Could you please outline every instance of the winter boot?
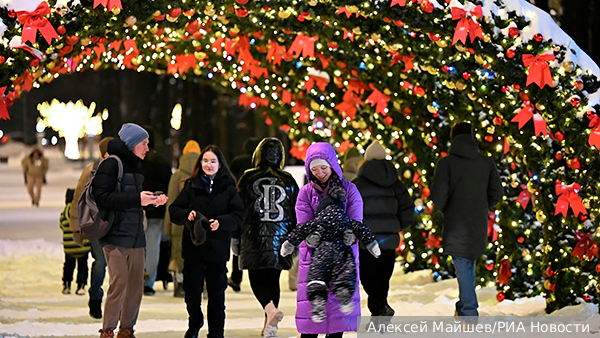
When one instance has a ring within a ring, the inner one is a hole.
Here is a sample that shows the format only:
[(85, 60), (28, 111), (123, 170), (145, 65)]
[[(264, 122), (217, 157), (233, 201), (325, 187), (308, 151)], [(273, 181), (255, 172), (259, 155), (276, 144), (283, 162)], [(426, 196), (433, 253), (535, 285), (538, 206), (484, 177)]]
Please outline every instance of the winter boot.
[(113, 338), (114, 336), (114, 331), (112, 330), (107, 330), (101, 329), (99, 330), (100, 334), (100, 338)]
[(62, 294), (63, 294), (67, 295), (71, 293), (71, 282), (65, 281), (63, 281), (63, 285)]
[(349, 289), (340, 289), (335, 293), (338, 299), (340, 306), (340, 311), (345, 314), (351, 314), (354, 309), (354, 304), (351, 298), (352, 294)]
[(136, 338), (134, 334), (133, 335), (134, 331), (132, 328), (119, 328), (119, 330), (117, 334), (117, 338)]
[(324, 309), (326, 303), (326, 299), (322, 297), (318, 296), (313, 300), (311, 301), (312, 305), (311, 316), (311, 320), (316, 323), (320, 323), (324, 321), (325, 320), (325, 316)]
[(78, 287), (76, 291), (76, 295), (85, 295), (85, 284), (79, 283), (78, 282)]
[(265, 306), (265, 313), (267, 317), (266, 324), (263, 334), (263, 338), (272, 338), (276, 337), (276, 334), (278, 330), (278, 323), (283, 319), (284, 313), (275, 307), (272, 301)]
[(89, 313), (91, 317), (97, 319), (101, 319), (102, 317), (102, 311), (101, 306), (102, 300), (100, 299), (90, 299), (88, 303), (89, 307)]

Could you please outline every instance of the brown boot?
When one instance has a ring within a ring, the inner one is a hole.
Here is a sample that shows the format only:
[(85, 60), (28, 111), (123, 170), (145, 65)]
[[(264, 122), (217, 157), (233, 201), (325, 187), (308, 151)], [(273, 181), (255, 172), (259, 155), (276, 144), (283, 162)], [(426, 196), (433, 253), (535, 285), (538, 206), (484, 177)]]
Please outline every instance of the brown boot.
[(276, 308), (272, 301), (265, 306), (265, 312), (267, 316), (266, 324), (266, 328), (264, 329), (263, 336), (265, 338), (272, 338), (276, 337), (276, 334), (278, 330), (278, 324), (282, 319), (284, 315), (283, 312)]
[(117, 334), (117, 338), (136, 338), (133, 333), (134, 333), (134, 330), (131, 328), (119, 328), (119, 330)]
[(107, 330), (101, 329), (99, 330), (100, 334), (100, 338), (113, 338), (114, 336), (114, 331), (112, 330)]

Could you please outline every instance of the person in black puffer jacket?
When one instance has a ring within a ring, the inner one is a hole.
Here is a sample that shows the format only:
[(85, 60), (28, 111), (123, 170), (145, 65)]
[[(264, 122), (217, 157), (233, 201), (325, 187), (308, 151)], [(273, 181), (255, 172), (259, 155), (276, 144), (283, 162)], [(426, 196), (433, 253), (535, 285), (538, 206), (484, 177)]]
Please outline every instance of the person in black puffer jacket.
[(282, 243), (296, 224), (295, 205), (299, 189), (295, 180), (292, 175), (282, 169), (285, 161), (283, 145), (279, 139), (269, 137), (262, 140), (255, 149), (253, 156), (253, 168), (245, 171), (241, 177), (238, 185), (238, 189), (246, 207), (246, 213), (240, 235), (234, 237), (241, 238), (241, 246), (234, 238), (232, 245), (234, 252), (238, 251), (241, 269), (247, 269), (251, 287), (255, 296), (260, 303), (265, 312), (265, 321), (261, 335), (265, 337), (274, 337), (277, 331), (277, 324), (284, 315), (278, 308), (280, 297), (280, 278), (281, 270), (289, 270), (292, 265), (292, 256), (284, 257), (280, 256), (279, 251)]
[[(200, 329), (205, 322), (201, 307), (202, 294), (205, 278), (208, 295), (208, 334), (209, 338), (220, 338), (224, 336), (225, 314), (225, 291), (227, 287), (227, 262), (230, 257), (231, 233), (239, 228), (244, 216), (244, 206), (236, 188), (236, 181), (230, 172), (222, 152), (217, 146), (209, 145), (202, 151), (191, 176), (186, 180), (182, 190), (169, 208), (171, 221), (178, 225), (186, 225), (183, 232), (182, 255), (184, 262), (183, 275), (184, 297), (189, 315), (188, 322), (188, 329), (185, 334), (185, 338), (197, 338)], [(206, 233), (202, 231), (204, 242), (196, 241), (196, 229), (191, 235), (190, 228), (206, 225)], [(185, 223), (193, 221), (193, 225)]]
[(166, 195), (154, 196), (152, 192), (143, 191), (144, 177), (141, 162), (148, 151), (148, 133), (141, 127), (132, 123), (125, 123), (119, 132), (120, 139), (113, 139), (108, 143), (107, 152), (120, 158), (123, 166), (123, 174), (120, 184), (120, 191), (117, 191), (118, 177), (118, 164), (116, 159), (109, 158), (101, 162), (93, 180), (93, 194), (99, 210), (110, 210), (116, 213), (115, 219), (109, 232), (99, 241), (103, 248), (110, 278), (104, 312), (103, 327), (100, 331), (102, 338), (112, 338), (117, 325), (121, 321), (117, 338), (133, 338), (133, 327), (136, 323), (143, 294), (143, 282), (145, 251), (144, 219), (142, 207), (149, 205), (164, 205), (167, 200)]
[(449, 155), (441, 159), (437, 163), (431, 188), (431, 198), (434, 203), (435, 210), (442, 212), (444, 217), (443, 226), (442, 242), (444, 253), (451, 256), (456, 272), (459, 289), (459, 300), (456, 304), (456, 315), (474, 317), (478, 316), (478, 302), (475, 290), (475, 266), (477, 257), (485, 253), (487, 245), (487, 224), (490, 210), (503, 198), (503, 189), (497, 168), (493, 159), (480, 153), (476, 142), (472, 134), (471, 124), (463, 122), (455, 124), (452, 128), (450, 136), (452, 143), (449, 151)]
[(364, 214), (363, 223), (369, 227), (376, 236), (381, 249), (381, 256), (377, 259), (373, 258), (362, 244), (359, 249), (360, 271), (361, 284), (368, 295), (368, 300), (367, 304), (372, 316), (393, 316), (394, 310), (389, 306), (387, 299), (389, 288), (389, 281), (393, 273), (395, 262), (395, 250), (399, 245), (400, 239), (399, 232), (408, 228), (414, 222), (414, 203), (404, 184), (399, 180), (397, 170), (392, 162), (385, 159), (386, 153), (379, 141), (375, 141), (365, 150), (365, 161), (359, 166), (357, 177), (352, 181), (357, 187), (363, 199), (364, 205)]

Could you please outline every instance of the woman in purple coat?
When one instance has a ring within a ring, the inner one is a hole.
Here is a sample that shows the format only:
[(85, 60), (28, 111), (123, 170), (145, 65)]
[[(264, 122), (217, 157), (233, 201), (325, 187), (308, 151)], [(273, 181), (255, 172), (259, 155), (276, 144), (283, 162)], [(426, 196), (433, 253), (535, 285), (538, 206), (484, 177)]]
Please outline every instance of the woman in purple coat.
[[(319, 142), (312, 144), (307, 151), (305, 162), (306, 174), (310, 183), (301, 188), (297, 199), (296, 208), (297, 223), (301, 224), (314, 219), (317, 207), (332, 186), (340, 186), (346, 190), (347, 194), (345, 209), (349, 218), (361, 222), (363, 217), (363, 204), (361, 195), (355, 185), (343, 178), (342, 173), (335, 150), (329, 143)], [(344, 331), (358, 331), (358, 317), (360, 317), (360, 294), (358, 287), (351, 298), (355, 305), (353, 311), (349, 314), (342, 313), (336, 297), (330, 293), (325, 307), (326, 319), (322, 322), (316, 323), (311, 320), (312, 303), (307, 298), (306, 282), (313, 249), (303, 241), (299, 247), (299, 265), (297, 299), (296, 323), (297, 329), (302, 338), (313, 338), (320, 334), (327, 334), (327, 337), (335, 338), (342, 337)], [(356, 277), (359, 283), (359, 274), (358, 243), (352, 245), (357, 270)]]

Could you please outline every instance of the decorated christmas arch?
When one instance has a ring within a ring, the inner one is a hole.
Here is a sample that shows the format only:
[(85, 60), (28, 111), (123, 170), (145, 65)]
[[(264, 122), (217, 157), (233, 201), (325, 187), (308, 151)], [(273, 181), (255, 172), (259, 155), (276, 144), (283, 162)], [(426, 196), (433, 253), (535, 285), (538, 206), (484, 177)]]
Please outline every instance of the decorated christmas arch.
[(428, 195), (436, 161), (447, 154), (449, 126), (458, 121), (471, 121), (483, 153), (494, 157), (503, 178), (506, 197), (490, 215), (488, 252), (478, 265), (479, 285), (497, 285), (499, 300), (544, 294), (548, 312), (579, 302), (598, 302), (598, 239), (597, 222), (600, 188), (600, 133), (598, 68), (547, 15), (523, 0), (471, 1), (449, 0), (236, 0), (165, 0), (143, 1), (130, 0), (28, 1), (20, 0), (0, 9), (3, 43), (0, 47), (0, 117), (7, 119), (9, 106), (23, 93), (68, 73), (107, 68), (127, 68), (210, 83), (239, 95), (239, 104), (253, 109), (287, 133), (293, 144), (292, 155), (302, 159), (310, 142), (321, 140), (333, 143), (341, 155), (353, 146), (362, 149), (375, 139), (381, 140), (416, 202), (418, 221), (403, 236), (402, 252), (406, 271), (431, 268), (436, 279), (451, 276), (451, 266), (440, 245), (441, 222)]

